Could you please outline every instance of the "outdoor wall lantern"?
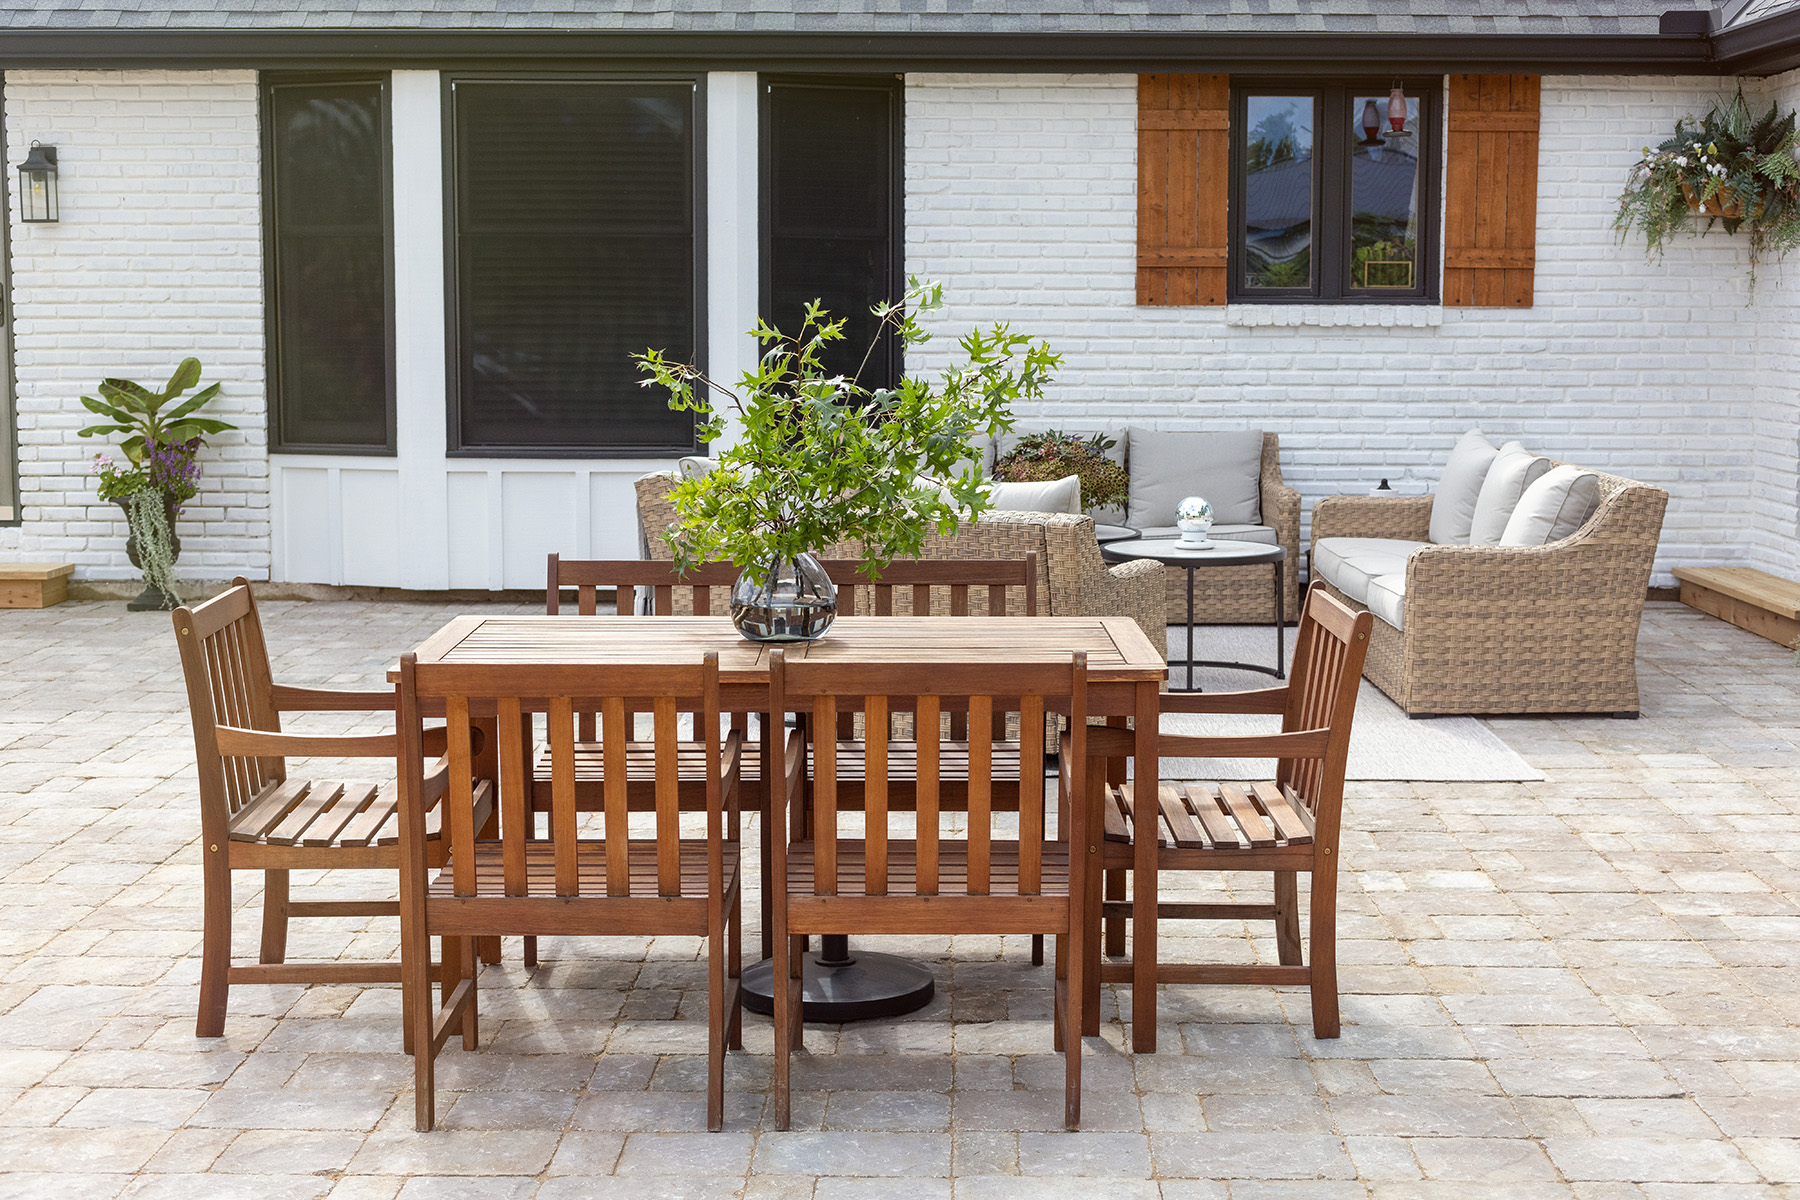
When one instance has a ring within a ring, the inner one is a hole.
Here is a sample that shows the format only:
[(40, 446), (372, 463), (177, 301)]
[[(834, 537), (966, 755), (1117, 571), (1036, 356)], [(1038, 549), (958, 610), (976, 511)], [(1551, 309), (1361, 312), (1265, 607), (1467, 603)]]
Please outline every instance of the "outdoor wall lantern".
[(44, 146), (34, 139), (26, 159), (19, 165), (21, 218), (25, 222), (57, 222), (59, 218), (57, 179), (57, 152), (55, 146)]

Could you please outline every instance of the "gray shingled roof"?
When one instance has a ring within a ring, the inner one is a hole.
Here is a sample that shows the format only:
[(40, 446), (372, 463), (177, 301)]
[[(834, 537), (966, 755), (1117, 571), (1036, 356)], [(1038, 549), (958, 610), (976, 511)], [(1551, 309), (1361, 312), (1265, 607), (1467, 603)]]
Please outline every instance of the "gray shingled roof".
[[(1660, 13), (1673, 8), (1709, 10), (1712, 0), (609, 0), (0, 0), (0, 29), (540, 29), (730, 32), (912, 33), (1322, 33), (1615, 35), (1656, 33)], [(1752, 0), (1757, 5), (1786, 4), (1793, 0)]]
[(1723, 27), (1736, 28), (1781, 13), (1800, 9), (1800, 0), (1739, 0), (1738, 3), (1727, 3), (1722, 7)]

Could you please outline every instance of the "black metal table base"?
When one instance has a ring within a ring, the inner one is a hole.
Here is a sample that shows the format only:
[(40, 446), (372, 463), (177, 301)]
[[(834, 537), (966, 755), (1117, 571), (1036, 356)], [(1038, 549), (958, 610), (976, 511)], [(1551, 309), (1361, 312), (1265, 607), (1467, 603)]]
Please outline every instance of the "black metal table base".
[[(821, 950), (806, 954), (803, 969), (803, 1020), (815, 1023), (839, 1023), (900, 1016), (926, 1006), (934, 996), (935, 982), (930, 970), (906, 958), (851, 949), (844, 935), (828, 935), (820, 939)], [(764, 1015), (773, 1015), (773, 959), (767, 959), (746, 967), (742, 974), (742, 1003), (747, 1010)]]
[(1251, 663), (1210, 660), (1195, 660), (1194, 655), (1195, 602), (1194, 593), (1195, 566), (1186, 566), (1187, 584), (1186, 594), (1187, 640), (1187, 654), (1185, 660), (1169, 660), (1169, 668), (1186, 666), (1187, 672), (1187, 687), (1175, 687), (1172, 682), (1168, 691), (1193, 693), (1205, 691), (1194, 684), (1194, 670), (1199, 667), (1227, 668), (1259, 672), (1285, 680), (1285, 600), (1282, 574), (1284, 562), (1273, 563), (1275, 586), (1275, 630), (1277, 637), (1276, 665), (1272, 667)]

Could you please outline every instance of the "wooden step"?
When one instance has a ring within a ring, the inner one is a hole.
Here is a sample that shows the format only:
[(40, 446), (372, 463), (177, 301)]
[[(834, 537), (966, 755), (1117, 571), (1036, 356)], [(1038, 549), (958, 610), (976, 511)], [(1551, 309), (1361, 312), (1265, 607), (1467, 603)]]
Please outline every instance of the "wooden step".
[(1680, 582), (1680, 598), (1683, 603), (1790, 648), (1800, 637), (1800, 584), (1753, 568), (1705, 568), (1677, 567), (1673, 573)]
[(67, 597), (68, 579), (74, 568), (67, 564), (21, 563), (0, 563), (0, 608), (44, 608), (63, 602)]

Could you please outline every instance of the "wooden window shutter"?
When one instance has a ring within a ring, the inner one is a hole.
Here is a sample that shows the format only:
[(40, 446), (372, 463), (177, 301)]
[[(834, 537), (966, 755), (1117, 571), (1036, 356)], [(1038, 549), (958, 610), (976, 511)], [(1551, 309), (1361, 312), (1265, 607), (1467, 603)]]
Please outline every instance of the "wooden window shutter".
[(1450, 75), (1445, 205), (1443, 303), (1453, 306), (1530, 307), (1533, 301), (1539, 126), (1540, 77), (1529, 75)]
[(1227, 75), (1147, 74), (1138, 76), (1138, 122), (1137, 303), (1141, 305), (1222, 305), (1226, 302), (1229, 88)]

